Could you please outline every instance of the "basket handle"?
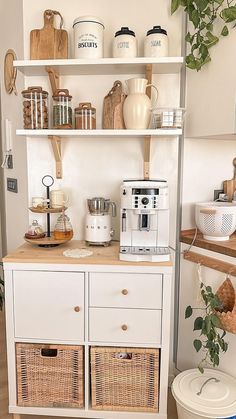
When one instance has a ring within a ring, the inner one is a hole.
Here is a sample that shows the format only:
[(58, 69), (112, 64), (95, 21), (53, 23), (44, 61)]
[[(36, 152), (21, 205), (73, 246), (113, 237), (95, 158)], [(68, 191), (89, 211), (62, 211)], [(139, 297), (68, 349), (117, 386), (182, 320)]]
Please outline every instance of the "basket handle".
[(210, 215), (214, 215), (216, 214), (216, 210), (212, 209), (208, 209), (204, 208), (200, 210), (200, 213)]
[(41, 356), (44, 357), (57, 357), (58, 353), (58, 350), (56, 349), (52, 349), (42, 348), (41, 351)]

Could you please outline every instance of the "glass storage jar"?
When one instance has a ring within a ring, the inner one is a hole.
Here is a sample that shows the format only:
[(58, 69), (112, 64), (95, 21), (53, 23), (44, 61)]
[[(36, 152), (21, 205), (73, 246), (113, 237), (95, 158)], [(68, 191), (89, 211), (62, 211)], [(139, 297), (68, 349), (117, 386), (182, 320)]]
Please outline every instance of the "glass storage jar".
[(25, 235), (26, 238), (41, 238), (45, 236), (45, 234), (41, 225), (39, 225), (37, 220), (33, 220), (31, 225), (30, 225), (28, 230), (26, 234)]
[(54, 232), (54, 238), (57, 240), (68, 240), (72, 239), (73, 235), (73, 230), (69, 217), (64, 212), (59, 216), (55, 225)]
[(67, 89), (58, 89), (56, 93), (56, 94), (53, 95), (53, 127), (56, 128), (62, 128), (66, 129), (68, 128), (72, 128), (72, 110), (71, 103), (72, 97)]
[(75, 128), (78, 129), (96, 129), (96, 110), (95, 108), (91, 106), (91, 103), (85, 102), (86, 103), (81, 103), (80, 102), (79, 107), (75, 108)]
[(48, 92), (43, 90), (41, 86), (32, 86), (27, 89), (22, 91), (23, 105), (23, 125), (24, 129), (48, 129)]

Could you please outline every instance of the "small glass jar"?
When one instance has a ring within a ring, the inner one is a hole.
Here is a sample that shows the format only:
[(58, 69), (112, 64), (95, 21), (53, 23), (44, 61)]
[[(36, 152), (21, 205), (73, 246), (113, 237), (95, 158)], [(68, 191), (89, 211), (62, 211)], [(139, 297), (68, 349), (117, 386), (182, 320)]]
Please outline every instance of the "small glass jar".
[(32, 86), (27, 89), (22, 91), (23, 103), (23, 125), (24, 129), (48, 129), (48, 92), (42, 90), (42, 87), (38, 86)]
[(78, 129), (96, 129), (96, 109), (90, 105), (92, 104), (87, 102), (85, 103), (81, 103), (80, 102), (79, 107), (75, 108), (75, 128)]
[(72, 128), (72, 110), (71, 103), (72, 97), (67, 89), (58, 89), (55, 95), (53, 95), (53, 128), (59, 128), (68, 129)]
[(30, 225), (28, 230), (26, 234), (28, 236), (30, 236), (35, 237), (44, 235), (43, 229), (41, 225), (39, 225), (37, 220), (33, 220), (31, 225)]
[(58, 217), (54, 230), (54, 238), (57, 240), (68, 240), (72, 239), (73, 235), (73, 229), (69, 218), (64, 212)]

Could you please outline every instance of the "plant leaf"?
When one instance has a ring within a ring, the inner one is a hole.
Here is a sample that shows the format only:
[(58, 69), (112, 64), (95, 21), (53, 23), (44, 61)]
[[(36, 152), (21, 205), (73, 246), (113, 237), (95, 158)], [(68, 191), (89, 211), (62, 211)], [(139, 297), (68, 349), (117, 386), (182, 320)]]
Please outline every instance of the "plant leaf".
[(193, 328), (194, 332), (196, 330), (202, 330), (203, 320), (203, 318), (201, 317), (197, 317), (194, 322), (194, 330)]
[(213, 314), (209, 317), (211, 318), (211, 322), (213, 325), (214, 326), (218, 328), (221, 326), (221, 323), (218, 317), (214, 314)]
[(204, 368), (202, 366), (198, 366), (199, 371), (203, 374), (204, 372)]
[(194, 347), (197, 352), (199, 352), (199, 351), (202, 347), (202, 342), (200, 340), (196, 339), (195, 339), (193, 343)]
[(192, 314), (193, 312), (192, 307), (190, 306), (188, 306), (185, 311), (185, 319), (189, 318)]
[(177, 10), (180, 5), (180, 0), (172, 0), (171, 3), (171, 14), (172, 14)]
[(220, 15), (223, 20), (227, 23), (232, 22), (235, 20), (236, 20), (236, 6), (231, 6), (222, 10)]
[(221, 33), (222, 36), (227, 36), (229, 33), (228, 27), (225, 25), (222, 30)]

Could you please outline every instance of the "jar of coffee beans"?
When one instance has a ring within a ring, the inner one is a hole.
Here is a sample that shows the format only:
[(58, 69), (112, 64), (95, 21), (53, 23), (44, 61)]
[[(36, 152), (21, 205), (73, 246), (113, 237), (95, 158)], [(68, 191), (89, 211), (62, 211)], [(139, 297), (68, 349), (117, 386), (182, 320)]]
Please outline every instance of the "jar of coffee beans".
[(43, 90), (41, 86), (32, 86), (27, 89), (22, 91), (23, 103), (23, 123), (24, 129), (48, 129), (48, 92)]
[(67, 89), (58, 89), (56, 93), (53, 96), (53, 128), (64, 128), (62, 129), (72, 128), (72, 108), (71, 103), (72, 97)]

